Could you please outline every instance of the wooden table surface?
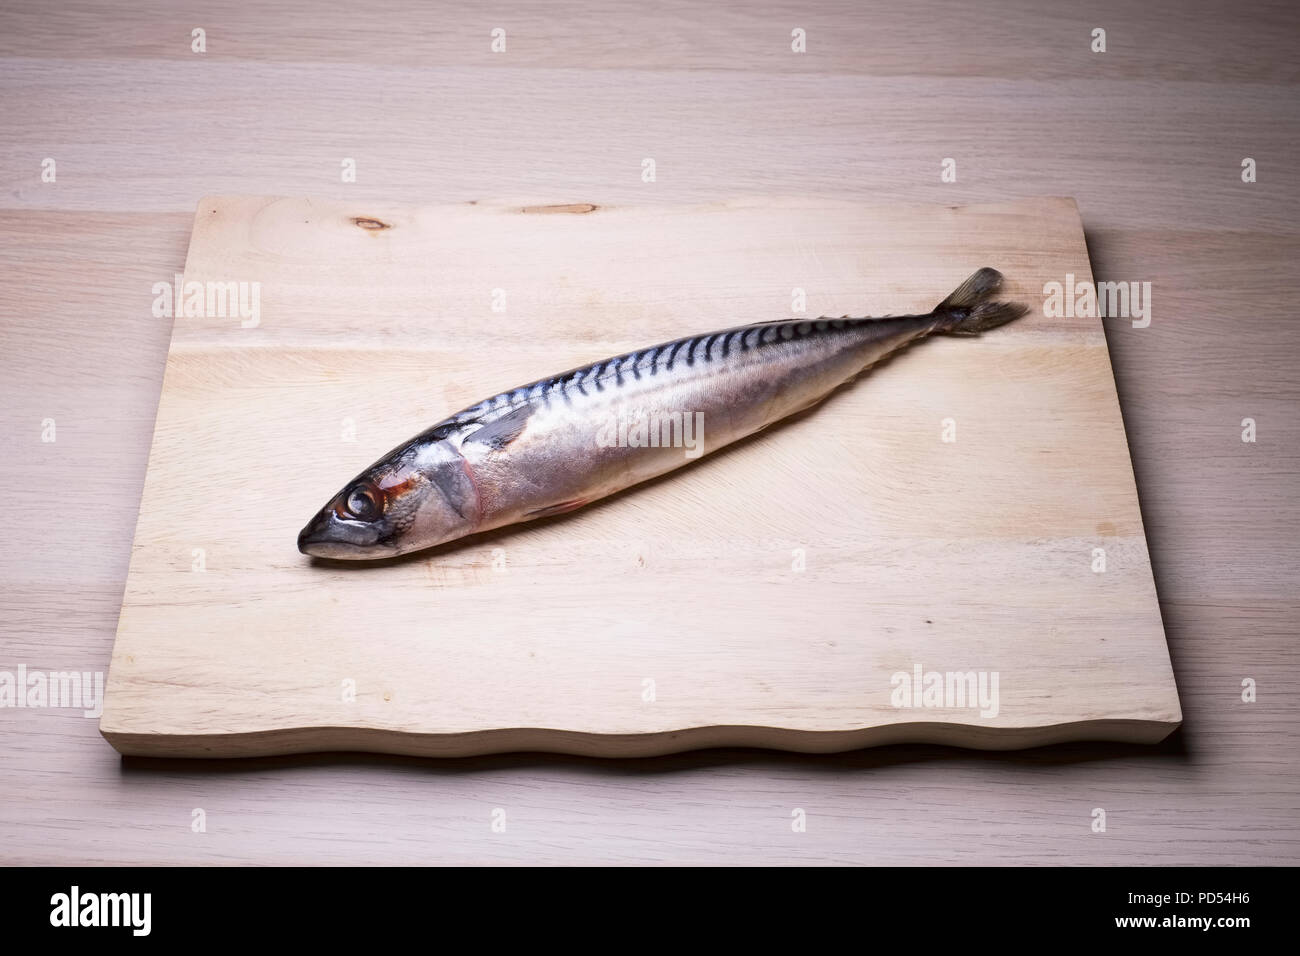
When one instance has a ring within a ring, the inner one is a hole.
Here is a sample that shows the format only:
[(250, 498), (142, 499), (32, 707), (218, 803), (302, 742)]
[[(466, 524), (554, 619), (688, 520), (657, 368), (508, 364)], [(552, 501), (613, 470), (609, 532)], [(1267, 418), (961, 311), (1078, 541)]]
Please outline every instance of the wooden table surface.
[[(0, 10), (0, 427), (6, 524), (0, 549), (0, 670), (105, 671), (117, 621), (171, 324), (151, 315), (152, 285), (182, 270), (195, 202), (205, 194), (256, 193), (424, 202), (517, 198), (534, 202), (669, 203), (776, 194), (960, 204), (1047, 194), (1078, 198), (1097, 279), (1151, 282), (1152, 324), (1105, 321), (1186, 724), (1162, 746), (1074, 745), (1010, 754), (899, 746), (828, 757), (730, 750), (621, 762), (528, 754), (446, 761), (345, 754), (211, 763), (120, 759), (79, 710), (0, 708), (0, 861), (73, 863), (700, 862), (1235, 864), (1300, 863), (1298, 514), (1300, 320), (1293, 305), (1300, 257), (1300, 63), (1293, 55), (1300, 13), (1291, 3), (935, 3), (511, 3), (488, 13), (411, 2), (208, 4), (155, 0), (131, 5), (6, 3)], [(343, 160), (355, 160), (357, 182), (340, 182)], [(1256, 161), (1257, 182), (1242, 182), (1243, 159)], [(955, 159), (956, 182), (941, 182), (941, 163)], [(206, 53), (192, 52), (193, 29), (205, 30)], [(791, 51), (793, 30), (805, 30), (806, 53)], [(1105, 29), (1106, 52), (1092, 52), (1094, 28)], [(1106, 810), (1106, 832), (1093, 832), (1094, 809)], [(1256, 442), (1242, 442), (1245, 418), (1255, 420)], [(505, 30), (506, 51), (491, 51), (496, 27)], [(1254, 680), (1258, 699), (1242, 701), (1244, 680)]]

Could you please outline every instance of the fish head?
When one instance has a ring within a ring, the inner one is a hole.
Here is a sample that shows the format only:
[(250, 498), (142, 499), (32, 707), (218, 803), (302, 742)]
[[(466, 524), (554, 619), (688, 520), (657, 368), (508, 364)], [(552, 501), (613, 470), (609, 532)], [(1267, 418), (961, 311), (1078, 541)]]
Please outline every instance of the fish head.
[(298, 548), (302, 553), (318, 557), (349, 560), (371, 560), (395, 556), (430, 547), (472, 532), (479, 512), (476, 491), (462, 457), (440, 441), (434, 445), (402, 448), (364, 471), (332, 498), (298, 534)]

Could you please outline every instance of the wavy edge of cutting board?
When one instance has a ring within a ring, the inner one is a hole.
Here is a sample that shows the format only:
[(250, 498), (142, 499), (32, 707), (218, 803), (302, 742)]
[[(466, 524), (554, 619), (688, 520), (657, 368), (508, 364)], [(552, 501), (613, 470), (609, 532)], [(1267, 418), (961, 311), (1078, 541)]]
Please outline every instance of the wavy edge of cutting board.
[(608, 734), (544, 728), (507, 728), (444, 734), (400, 732), (385, 729), (345, 727), (291, 728), (231, 734), (146, 734), (101, 730), (106, 739), (123, 755), (196, 759), (255, 757), (337, 752), (361, 752), (420, 757), (464, 757), (519, 752), (554, 753), (588, 757), (656, 757), (685, 751), (724, 748), (755, 748), (811, 754), (829, 754), (894, 744), (941, 745), (988, 751), (1015, 750), (1080, 741), (1152, 744), (1162, 741), (1181, 725), (1181, 715), (1172, 720), (1123, 718), (1107, 718), (1025, 728), (989, 727), (966, 723), (911, 722), (840, 731), (812, 731), (756, 725), (710, 726), (643, 734)]
[[(358, 752), (419, 757), (450, 758), (526, 752), (605, 758), (640, 758), (717, 748), (750, 748), (810, 754), (831, 754), (888, 745), (941, 745), (973, 750), (1006, 751), (1085, 741), (1146, 745), (1162, 742), (1182, 725), (1183, 716), (1176, 678), (1172, 673), (1172, 707), (1151, 716), (1121, 716), (1017, 727), (946, 721), (908, 721), (826, 731), (769, 725), (714, 724), (638, 733), (615, 733), (543, 727), (508, 727), (456, 732), (419, 732), (387, 728), (335, 725), (258, 728), (219, 733), (141, 732), (138, 721), (124, 721), (117, 730), (110, 724), (122, 715), (105, 713), (97, 723), (101, 734), (122, 755), (134, 757), (205, 759), (287, 756), (297, 754)], [(926, 208), (946, 204), (924, 203), (865, 204), (833, 199), (782, 195), (758, 197), (740, 196), (709, 204), (683, 202), (675, 206), (725, 205), (886, 205), (893, 208)], [(529, 212), (585, 212), (602, 207), (589, 203), (549, 204), (496, 197), (469, 203), (483, 208)], [(960, 208), (995, 208), (1019, 203), (1068, 204), (1083, 239), (1089, 281), (1094, 280), (1079, 205), (1071, 196), (1038, 196), (998, 202), (963, 204)], [(1128, 456), (1129, 475), (1139, 507), (1138, 532), (1145, 543), (1146, 532), (1131, 452)], [(1128, 441), (1113, 365), (1109, 363), (1120, 428)], [(196, 223), (210, 201), (227, 197), (201, 197), (195, 212)], [(184, 274), (189, 275), (191, 249), (187, 248)], [(1168, 656), (1168, 640), (1161, 614), (1160, 626)], [(434, 205), (458, 206), (464, 203), (447, 202)]]

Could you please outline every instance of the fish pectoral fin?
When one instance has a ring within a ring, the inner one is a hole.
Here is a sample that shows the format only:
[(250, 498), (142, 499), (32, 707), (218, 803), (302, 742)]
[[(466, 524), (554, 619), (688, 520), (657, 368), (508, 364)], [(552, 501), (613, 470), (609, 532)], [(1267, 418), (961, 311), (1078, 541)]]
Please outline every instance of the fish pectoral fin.
[(592, 500), (588, 498), (579, 498), (565, 501), (526, 513), (526, 517), (533, 518), (547, 517), (565, 513), (577, 509)]
[(468, 436), (464, 442), (480, 442), (496, 449), (502, 448), (514, 440), (522, 433), (533, 410), (531, 404), (526, 403), (491, 422)]

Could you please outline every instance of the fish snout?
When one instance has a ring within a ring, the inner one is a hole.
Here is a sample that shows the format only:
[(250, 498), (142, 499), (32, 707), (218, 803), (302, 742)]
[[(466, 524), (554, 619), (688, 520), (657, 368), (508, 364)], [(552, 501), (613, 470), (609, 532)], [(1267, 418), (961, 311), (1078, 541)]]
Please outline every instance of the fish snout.
[(343, 559), (375, 558), (381, 532), (375, 525), (341, 519), (333, 508), (327, 508), (318, 513), (299, 533), (297, 541), (299, 552), (316, 557)]

